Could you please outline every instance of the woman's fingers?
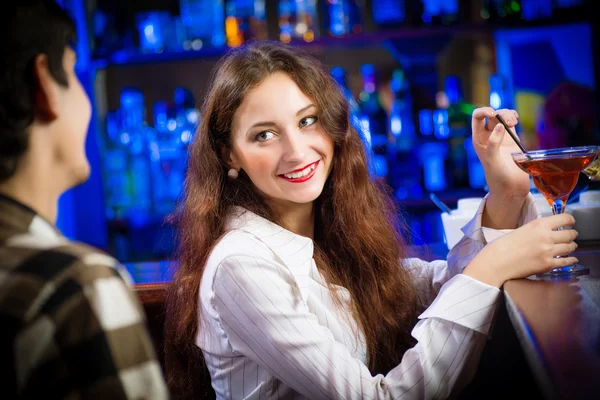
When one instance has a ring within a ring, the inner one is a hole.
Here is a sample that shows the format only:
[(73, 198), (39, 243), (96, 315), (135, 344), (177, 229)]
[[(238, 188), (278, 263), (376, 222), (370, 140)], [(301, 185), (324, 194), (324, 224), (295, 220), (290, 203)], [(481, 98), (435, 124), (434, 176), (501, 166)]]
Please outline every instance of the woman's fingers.
[(560, 268), (576, 264), (580, 261), (575, 257), (569, 256), (571, 257), (557, 257), (552, 259), (551, 264), (548, 269), (548, 271), (555, 268)]
[(509, 109), (502, 109), (497, 111), (497, 112), (507, 124), (509, 127), (513, 127), (517, 125), (518, 121), (518, 114), (515, 110)]
[(569, 242), (571, 243), (561, 243), (554, 246), (552, 250), (553, 256), (565, 256), (571, 253), (577, 249), (578, 245), (574, 242)]
[(571, 214), (565, 213), (561, 213), (563, 214), (554, 215), (544, 218), (548, 224), (548, 226), (551, 230), (555, 230), (562, 227), (567, 226), (571, 226), (575, 224), (575, 219)]
[(555, 244), (562, 243), (567, 243), (572, 242), (577, 238), (578, 234), (577, 230), (571, 229), (567, 229), (565, 230), (553, 231), (552, 234), (553, 239)]

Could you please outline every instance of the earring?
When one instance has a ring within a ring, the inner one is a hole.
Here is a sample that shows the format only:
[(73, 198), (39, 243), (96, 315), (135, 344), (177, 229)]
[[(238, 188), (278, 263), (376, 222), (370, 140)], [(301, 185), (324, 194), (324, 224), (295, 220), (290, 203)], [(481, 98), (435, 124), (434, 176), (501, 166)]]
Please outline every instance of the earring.
[(235, 180), (238, 176), (239, 174), (237, 170), (233, 168), (232, 168), (230, 169), (229, 169), (227, 174), (230, 179)]

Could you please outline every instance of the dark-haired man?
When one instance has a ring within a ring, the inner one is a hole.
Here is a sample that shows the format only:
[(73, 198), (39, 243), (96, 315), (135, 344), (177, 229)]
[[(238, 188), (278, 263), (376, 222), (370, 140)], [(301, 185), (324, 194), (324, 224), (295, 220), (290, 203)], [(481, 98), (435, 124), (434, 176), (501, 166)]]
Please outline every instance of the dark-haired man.
[(0, 355), (0, 395), (3, 399), (34, 398), (163, 399), (168, 397), (166, 387), (145, 322), (143, 311), (137, 299), (128, 286), (128, 275), (112, 257), (86, 245), (70, 242), (55, 228), (58, 199), (63, 192), (85, 181), (91, 172), (85, 153), (85, 138), (91, 114), (90, 102), (75, 73), (76, 55), (71, 46), (75, 38), (75, 27), (68, 15), (52, 0), (20, 0), (0, 4)]

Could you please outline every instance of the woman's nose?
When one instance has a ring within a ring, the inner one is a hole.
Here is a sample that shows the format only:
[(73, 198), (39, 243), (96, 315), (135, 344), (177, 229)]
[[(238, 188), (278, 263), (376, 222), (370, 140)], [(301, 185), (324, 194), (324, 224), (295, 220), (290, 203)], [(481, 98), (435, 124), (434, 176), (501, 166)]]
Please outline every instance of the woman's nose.
[(299, 132), (291, 132), (285, 136), (284, 144), (283, 159), (285, 162), (292, 163), (298, 163), (304, 161), (307, 153), (306, 149), (307, 147), (306, 140), (303, 135)]

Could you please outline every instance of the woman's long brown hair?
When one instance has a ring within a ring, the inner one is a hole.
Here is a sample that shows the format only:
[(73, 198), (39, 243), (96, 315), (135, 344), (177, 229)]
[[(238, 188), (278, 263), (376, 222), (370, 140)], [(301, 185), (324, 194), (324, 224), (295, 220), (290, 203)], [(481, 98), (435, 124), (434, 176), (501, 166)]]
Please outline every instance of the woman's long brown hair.
[(276, 223), (281, 220), (266, 198), (261, 195), (242, 170), (237, 180), (227, 180), (227, 167), (220, 155), (220, 148), (230, 146), (231, 122), (246, 93), (274, 73), (286, 73), (306, 95), (316, 103), (321, 125), (334, 142), (333, 167), (322, 193), (315, 203), (315, 262), (327, 281), (348, 288), (353, 302), (353, 313), (366, 338), (369, 368), (373, 374), (387, 372), (401, 361), (404, 352), (415, 343), (410, 334), (416, 320), (417, 296), (409, 274), (401, 265), (406, 247), (400, 233), (397, 212), (387, 192), (370, 178), (364, 148), (359, 134), (349, 122), (348, 104), (326, 68), (315, 58), (299, 49), (275, 42), (259, 41), (232, 50), (218, 63), (202, 109), (202, 120), (190, 149), (184, 197), (177, 214), (178, 230), (178, 268), (168, 291), (165, 354), (166, 373), (170, 389), (177, 398), (192, 398), (203, 365), (200, 351), (195, 344), (196, 335), (200, 327), (199, 288), (206, 260), (214, 246), (224, 233), (224, 224), (232, 206), (241, 206)]

